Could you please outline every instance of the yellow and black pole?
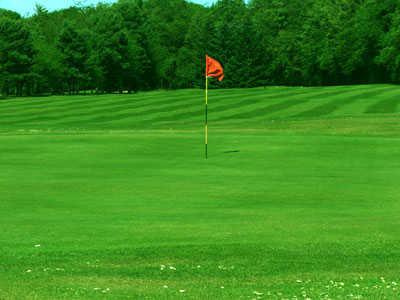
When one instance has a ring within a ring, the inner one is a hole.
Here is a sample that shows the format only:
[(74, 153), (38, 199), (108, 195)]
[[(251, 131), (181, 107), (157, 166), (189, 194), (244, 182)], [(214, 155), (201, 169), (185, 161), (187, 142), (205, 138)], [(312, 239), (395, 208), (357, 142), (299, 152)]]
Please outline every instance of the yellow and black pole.
[(208, 77), (206, 73), (205, 80), (205, 158), (208, 159)]

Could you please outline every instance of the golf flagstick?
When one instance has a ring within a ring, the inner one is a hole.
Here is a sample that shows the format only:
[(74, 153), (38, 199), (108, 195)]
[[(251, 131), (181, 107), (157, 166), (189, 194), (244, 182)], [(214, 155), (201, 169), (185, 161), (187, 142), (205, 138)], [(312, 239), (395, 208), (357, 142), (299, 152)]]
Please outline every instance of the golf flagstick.
[(205, 79), (206, 83), (205, 84), (205, 158), (208, 159), (208, 77), (206, 73)]
[(206, 55), (206, 68), (205, 81), (206, 79), (205, 86), (205, 158), (208, 159), (208, 79), (209, 77), (216, 78), (220, 81), (222, 81), (224, 77), (224, 70), (221, 64), (216, 60)]

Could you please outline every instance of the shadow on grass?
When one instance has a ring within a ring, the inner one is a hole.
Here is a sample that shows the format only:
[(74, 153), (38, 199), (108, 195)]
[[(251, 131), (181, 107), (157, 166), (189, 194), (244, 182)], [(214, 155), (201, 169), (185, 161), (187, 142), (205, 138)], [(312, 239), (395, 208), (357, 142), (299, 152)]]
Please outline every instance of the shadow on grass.
[(238, 153), (241, 151), (239, 150), (228, 150), (230, 151), (225, 151), (222, 153), (227, 154), (234, 153)]

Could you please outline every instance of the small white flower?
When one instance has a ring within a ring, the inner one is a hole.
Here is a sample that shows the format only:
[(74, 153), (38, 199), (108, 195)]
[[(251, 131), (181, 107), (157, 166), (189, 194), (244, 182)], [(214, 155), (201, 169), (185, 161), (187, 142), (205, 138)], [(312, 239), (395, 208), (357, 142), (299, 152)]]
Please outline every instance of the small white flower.
[(202, 267), (199, 265), (197, 265), (197, 269), (200, 269)]
[(35, 248), (41, 247), (41, 245), (39, 244), (34, 245)]
[(264, 295), (263, 294), (263, 293), (256, 291), (255, 291), (252, 293), (258, 296)]
[(218, 268), (218, 269), (222, 270), (226, 270), (227, 268), (224, 266), (223, 265), (219, 265)]
[(160, 265), (160, 270), (163, 270), (167, 267), (165, 265)]
[(219, 288), (223, 289), (226, 287), (222, 286)]
[(172, 266), (170, 266), (169, 269), (172, 270), (176, 270), (176, 268)]
[(29, 269), (25, 271), (28, 273), (33, 272), (31, 271), (33, 270)]
[(186, 290), (182, 289), (180, 289), (179, 292), (182, 293), (186, 292)]
[(296, 282), (298, 283), (302, 283), (302, 280), (297, 279)]
[(164, 285), (163, 288), (167, 289), (168, 287), (168, 285)]

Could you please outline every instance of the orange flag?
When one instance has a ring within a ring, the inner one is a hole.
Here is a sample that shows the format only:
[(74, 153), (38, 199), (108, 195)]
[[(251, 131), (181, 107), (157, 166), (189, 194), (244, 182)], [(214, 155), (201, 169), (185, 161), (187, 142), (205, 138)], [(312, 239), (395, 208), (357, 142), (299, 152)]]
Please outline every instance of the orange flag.
[(224, 70), (220, 62), (206, 55), (206, 76), (208, 77), (212, 77), (216, 78), (220, 81), (222, 81), (224, 77)]

